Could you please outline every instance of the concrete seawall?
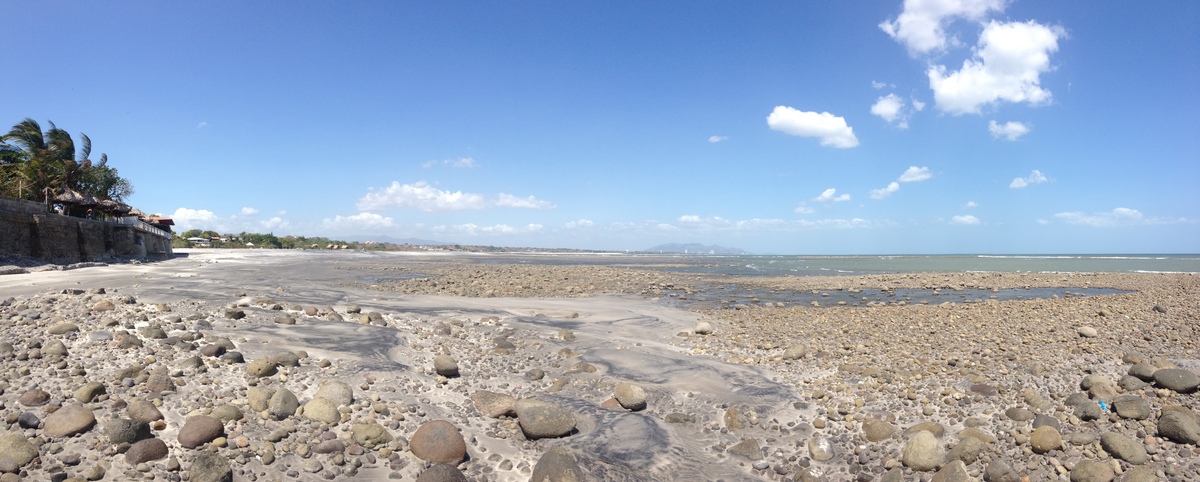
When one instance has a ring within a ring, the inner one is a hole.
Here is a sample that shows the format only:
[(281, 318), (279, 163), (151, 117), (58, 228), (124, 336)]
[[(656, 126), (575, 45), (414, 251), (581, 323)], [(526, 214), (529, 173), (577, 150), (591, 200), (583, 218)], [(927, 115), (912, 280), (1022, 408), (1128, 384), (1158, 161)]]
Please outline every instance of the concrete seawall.
[(0, 197), (0, 256), (14, 256), (36, 258), (56, 263), (69, 263), (87, 261), (98, 261), (115, 258), (150, 259), (165, 259), (172, 256), (169, 234), (156, 233), (141, 223), (127, 224), (65, 216), (47, 212), (44, 204), (4, 197)]

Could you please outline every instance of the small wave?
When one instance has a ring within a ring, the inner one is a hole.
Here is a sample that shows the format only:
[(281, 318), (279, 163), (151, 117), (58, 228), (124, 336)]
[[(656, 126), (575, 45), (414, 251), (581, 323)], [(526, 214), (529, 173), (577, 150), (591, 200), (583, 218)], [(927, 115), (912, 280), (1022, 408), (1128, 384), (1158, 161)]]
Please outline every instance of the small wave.
[(1144, 270), (1133, 270), (1134, 273), (1147, 274), (1198, 274), (1198, 272), (1190, 271), (1166, 271)]

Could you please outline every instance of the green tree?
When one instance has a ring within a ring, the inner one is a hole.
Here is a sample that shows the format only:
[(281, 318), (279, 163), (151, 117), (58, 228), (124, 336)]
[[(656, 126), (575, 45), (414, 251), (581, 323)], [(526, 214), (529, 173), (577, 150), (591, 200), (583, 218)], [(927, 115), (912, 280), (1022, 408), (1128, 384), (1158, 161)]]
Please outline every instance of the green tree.
[(34, 119), (26, 118), (0, 138), (0, 164), (20, 166), (13, 169), (4, 169), (7, 182), (3, 183), (7, 191), (11, 192), (12, 179), (7, 176), (17, 176), (17, 197), (48, 202), (51, 196), (69, 189), (99, 198), (120, 201), (133, 193), (133, 185), (127, 180), (120, 177), (116, 169), (107, 166), (107, 155), (102, 153), (100, 162), (93, 164), (90, 158), (92, 148), (90, 139), (83, 133), (78, 148), (68, 132), (49, 122), (50, 129), (43, 132), (42, 127)]

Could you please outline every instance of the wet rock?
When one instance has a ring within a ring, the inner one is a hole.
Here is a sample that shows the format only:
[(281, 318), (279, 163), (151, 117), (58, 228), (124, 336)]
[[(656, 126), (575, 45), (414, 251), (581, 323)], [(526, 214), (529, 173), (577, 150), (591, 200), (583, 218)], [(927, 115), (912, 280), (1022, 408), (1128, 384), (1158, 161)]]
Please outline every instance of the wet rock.
[(757, 439), (751, 438), (742, 441), (727, 448), (726, 451), (730, 453), (744, 457), (748, 459), (755, 459), (762, 456), (760, 443)]
[(1166, 388), (1179, 393), (1190, 393), (1196, 391), (1200, 384), (1200, 376), (1185, 369), (1172, 368), (1158, 370), (1154, 372), (1154, 383), (1158, 386)]
[(827, 438), (823, 437), (817, 437), (809, 440), (808, 447), (809, 454), (812, 459), (818, 461), (827, 461), (836, 455), (835, 445)]
[(445, 420), (434, 420), (421, 425), (412, 436), (409, 442), (409, 448), (414, 455), (423, 460), (442, 463), (457, 464), (465, 458), (466, 452), (466, 447), (463, 437), (455, 425)]
[(1159, 434), (1177, 443), (1188, 444), (1200, 444), (1200, 424), (1197, 423), (1196, 419), (1181, 411), (1169, 411), (1162, 414), (1158, 421), (1158, 430)]
[(320, 386), (314, 396), (316, 398), (322, 398), (328, 400), (338, 407), (350, 405), (353, 401), (353, 393), (352, 389), (347, 383), (338, 381), (325, 381)]
[(437, 374), (448, 378), (457, 377), (459, 376), (459, 368), (456, 360), (452, 356), (443, 354), (441, 355), (437, 355), (434, 359), (434, 369)]
[(0, 435), (0, 459), (6, 458), (12, 460), (18, 468), (23, 467), (35, 459), (39, 454), (38, 448), (32, 443), (22, 434), (9, 432)]
[(211, 415), (219, 419), (223, 422), (234, 422), (242, 419), (244, 415), (241, 409), (234, 405), (230, 404), (222, 404), (212, 409)]
[(107, 436), (110, 444), (133, 443), (145, 439), (150, 438), (151, 434), (149, 425), (146, 421), (125, 419), (114, 419), (106, 421), (102, 425), (102, 430)]
[(126, 409), (126, 414), (129, 418), (146, 422), (152, 422), (164, 419), (164, 417), (160, 410), (151, 402), (139, 399), (130, 402)]
[(994, 459), (984, 468), (984, 482), (1019, 482), (1022, 480), (1020, 475), (1006, 462), (1000, 459)]
[(188, 472), (189, 482), (233, 482), (233, 473), (229, 460), (223, 456), (215, 453), (207, 452), (199, 452), (193, 461), (191, 467)]
[(326, 454), (341, 453), (346, 449), (345, 444), (340, 440), (334, 439), (332, 440), (325, 440), (317, 444), (312, 447), (312, 452), (320, 454)]
[(1054, 428), (1056, 431), (1060, 429), (1059, 421), (1053, 417), (1043, 414), (1037, 414), (1033, 421), (1032, 426), (1035, 430), (1044, 426), (1048, 426)]
[(174, 392), (176, 388), (174, 382), (169, 375), (166, 367), (161, 367), (152, 371), (146, 382), (146, 391), (152, 393)]
[(973, 482), (972, 478), (968, 473), (962, 460), (953, 460), (940, 469), (930, 480), (930, 482)]
[[(467, 477), (455, 467), (448, 464), (437, 463), (422, 471), (420, 475), (416, 478), (416, 482), (468, 482)], [(551, 479), (555, 481), (560, 479)]]
[(224, 434), (224, 426), (221, 421), (213, 417), (205, 415), (198, 415), (187, 418), (179, 432), (177, 438), (181, 446), (185, 448), (194, 448), (211, 441)]
[(366, 421), (354, 424), (351, 428), (351, 435), (355, 443), (367, 448), (371, 448), (391, 442), (395, 438), (382, 426), (371, 419)]
[(26, 429), (37, 429), (41, 424), (40, 418), (32, 412), (23, 412), (18, 415), (17, 422), (20, 427)]
[(34, 388), (25, 392), (19, 397), (18, 402), (23, 406), (29, 407), (46, 405), (49, 401), (50, 397), (49, 393), (39, 388)]
[(573, 413), (556, 405), (534, 399), (521, 399), (516, 402), (516, 411), (519, 425), (526, 436), (531, 439), (563, 437), (571, 433), (576, 427), (576, 419)]
[(493, 418), (498, 418), (502, 416), (512, 416), (516, 414), (516, 399), (508, 395), (498, 393), (485, 390), (477, 390), (471, 395), (471, 399), (477, 410), (486, 416)]
[(664, 417), (664, 421), (668, 423), (690, 423), (694, 422), (694, 418), (690, 415), (684, 413), (678, 412), (671, 412)]
[(274, 362), (277, 366), (286, 367), (298, 367), (300, 364), (300, 359), (297, 354), (289, 351), (282, 351), (273, 354), (267, 357), (269, 361)]
[(268, 358), (263, 358), (250, 362), (246, 367), (246, 374), (251, 377), (256, 378), (271, 376), (277, 373), (278, 365), (276, 362)]
[(922, 430), (917, 432), (909, 439), (904, 448), (902, 458), (903, 464), (916, 471), (933, 471), (945, 460), (945, 454), (936, 436), (928, 431)]
[(1140, 465), (1149, 461), (1149, 456), (1142, 443), (1117, 432), (1106, 432), (1101, 437), (1101, 446), (1110, 454), (1117, 458), (1135, 465)]
[(46, 417), (43, 426), (43, 432), (50, 437), (65, 437), (81, 433), (90, 430), (97, 420), (91, 410), (81, 405), (71, 404), (63, 407)]
[(544, 452), (534, 467), (530, 482), (583, 482), (587, 480), (573, 455), (564, 449), (555, 447)]
[(100, 395), (106, 393), (106, 389), (104, 385), (98, 382), (89, 382), (86, 383), (74, 392), (74, 398), (81, 403), (89, 403), (91, 402)]
[(978, 438), (970, 437), (963, 437), (960, 442), (953, 447), (947, 455), (946, 460), (959, 460), (966, 464), (973, 464), (979, 457), (982, 452), (985, 448), (985, 443)]
[(270, 417), (275, 420), (283, 420), (295, 414), (300, 405), (296, 395), (286, 388), (280, 388), (272, 395), (268, 404), (267, 411)]
[(1142, 361), (1131, 366), (1127, 373), (1146, 382), (1153, 382), (1154, 378), (1154, 373), (1159, 369), (1147, 361)]
[(1122, 482), (1157, 482), (1160, 480), (1157, 475), (1155, 469), (1150, 466), (1138, 466), (1125, 471), (1120, 480)]
[(1071, 482), (1110, 482), (1114, 480), (1115, 475), (1111, 465), (1104, 461), (1094, 460), (1082, 460), (1071, 470), (1070, 477)]
[(645, 392), (643, 388), (633, 383), (624, 382), (618, 384), (614, 390), (614, 396), (623, 408), (628, 410), (637, 411), (645, 409), (647, 405)]
[(157, 438), (149, 438), (132, 444), (125, 453), (126, 461), (131, 465), (148, 462), (165, 458), (168, 454), (168, 448), (165, 442)]
[(1148, 401), (1137, 395), (1123, 395), (1115, 398), (1112, 403), (1113, 410), (1122, 418), (1141, 420), (1148, 418), (1151, 413), (1151, 407)]
[(276, 390), (270, 388), (259, 386), (249, 387), (247, 394), (247, 402), (252, 411), (259, 412), (266, 411)]
[(869, 418), (863, 422), (862, 426), (864, 439), (871, 443), (883, 441), (888, 438), (894, 433), (896, 429), (895, 425), (879, 419)]
[(1030, 437), (1030, 442), (1033, 452), (1040, 454), (1044, 454), (1052, 450), (1056, 450), (1062, 447), (1062, 438), (1058, 430), (1051, 426), (1047, 425), (1035, 429)]

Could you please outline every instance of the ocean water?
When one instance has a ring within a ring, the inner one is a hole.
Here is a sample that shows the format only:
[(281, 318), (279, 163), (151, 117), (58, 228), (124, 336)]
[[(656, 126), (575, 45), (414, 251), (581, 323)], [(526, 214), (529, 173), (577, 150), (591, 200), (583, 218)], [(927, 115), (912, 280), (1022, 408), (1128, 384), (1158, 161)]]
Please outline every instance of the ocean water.
[(759, 276), (806, 276), (859, 275), (891, 273), (970, 272), (1035, 273), (1200, 273), (1200, 254), (1131, 255), (1110, 254), (1062, 255), (896, 255), (828, 256), (752, 255), (738, 256), (647, 254), (571, 255), (553, 254), (549, 255), (500, 255), (480, 262), (547, 264), (578, 264), (624, 266), (636, 268), (655, 268), (683, 272)]

